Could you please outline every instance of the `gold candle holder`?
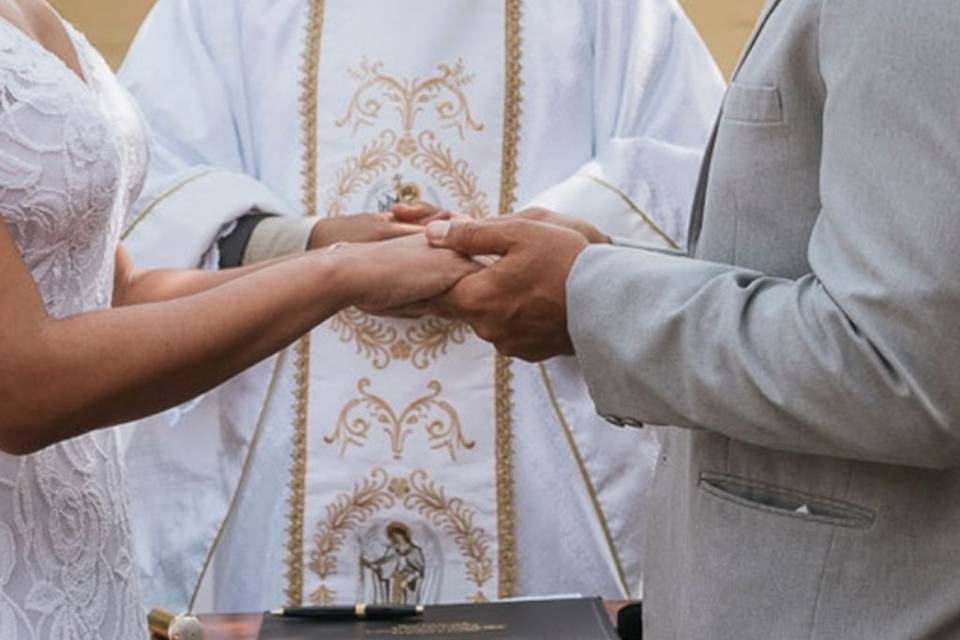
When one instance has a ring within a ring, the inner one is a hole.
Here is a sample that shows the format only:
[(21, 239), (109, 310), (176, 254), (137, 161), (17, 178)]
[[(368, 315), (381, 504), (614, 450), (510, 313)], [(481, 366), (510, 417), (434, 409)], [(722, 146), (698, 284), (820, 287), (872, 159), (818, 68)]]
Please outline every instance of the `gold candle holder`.
[(153, 609), (148, 614), (148, 628), (153, 637), (162, 640), (203, 640), (204, 634), (202, 623), (196, 617), (186, 614), (178, 614), (162, 609)]

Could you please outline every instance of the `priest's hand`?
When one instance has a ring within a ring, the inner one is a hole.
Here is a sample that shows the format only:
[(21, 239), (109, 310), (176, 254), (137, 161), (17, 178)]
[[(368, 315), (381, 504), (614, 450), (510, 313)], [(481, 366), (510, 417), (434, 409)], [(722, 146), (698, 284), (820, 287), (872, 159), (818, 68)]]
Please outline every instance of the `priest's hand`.
[(592, 224), (582, 219), (564, 215), (542, 208), (530, 208), (505, 217), (544, 223), (562, 227), (578, 232), (586, 238), (590, 244), (609, 244), (611, 240), (610, 236), (605, 234)]
[(342, 242), (356, 243), (375, 242), (397, 238), (422, 232), (425, 225), (433, 221), (449, 219), (451, 214), (426, 203), (417, 202), (412, 204), (397, 204), (391, 212), (358, 214), (326, 218), (318, 221), (314, 226), (309, 240), (308, 249), (320, 249)]
[(442, 220), (447, 220), (457, 216), (448, 211), (439, 208), (431, 204), (421, 201), (417, 201), (412, 203), (398, 203), (391, 209), (392, 219), (397, 222), (425, 226), (431, 222)]
[(345, 245), (332, 251), (332, 256), (342, 264), (341, 274), (348, 280), (351, 304), (369, 313), (380, 313), (441, 297), (463, 278), (480, 270), (482, 266), (455, 251), (431, 247), (422, 232), (411, 236), (375, 243)]
[(467, 276), (437, 302), (439, 307), (469, 323), (479, 337), (493, 343), (501, 353), (530, 361), (540, 361), (554, 356), (574, 353), (567, 327), (566, 283), (575, 260), (589, 244), (583, 233), (562, 227), (510, 216), (483, 222), (440, 221), (427, 226), (427, 236), (434, 247), (451, 249), (470, 257), (494, 256), (499, 258), (482, 270)]

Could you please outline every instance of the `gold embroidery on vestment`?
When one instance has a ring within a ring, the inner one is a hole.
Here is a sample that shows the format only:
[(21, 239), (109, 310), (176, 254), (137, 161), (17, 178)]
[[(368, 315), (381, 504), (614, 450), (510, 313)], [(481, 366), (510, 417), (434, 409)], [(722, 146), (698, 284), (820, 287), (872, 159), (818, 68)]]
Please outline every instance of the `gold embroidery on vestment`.
[(452, 405), (440, 398), (444, 388), (441, 383), (435, 380), (428, 383), (429, 393), (417, 399), (398, 412), (382, 397), (371, 392), (371, 380), (364, 378), (358, 382), (357, 388), (360, 395), (347, 403), (341, 411), (333, 431), (324, 437), (325, 443), (339, 445), (342, 458), (351, 446), (363, 448), (375, 427), (378, 434), (381, 428), (389, 437), (391, 453), (395, 460), (403, 460), (407, 438), (419, 427), (423, 428), (431, 450), (445, 450), (449, 455), (451, 461), (456, 462), (458, 452), (462, 449), (473, 449), (476, 443), (466, 440), (458, 413)]
[[(516, 579), (516, 554), (512, 449), (512, 396), (510, 362), (508, 358), (497, 356), (494, 373), (495, 392), (498, 553), (498, 597), (512, 596)], [(291, 471), (287, 556), (287, 596), (289, 606), (303, 603), (304, 569), (304, 522), (309, 389), (310, 342), (308, 335), (297, 346), (294, 438)], [(516, 202), (522, 78), (521, 0), (505, 0), (505, 85), (501, 180), (499, 213), (510, 213)], [(317, 215), (317, 197), (317, 85), (325, 0), (310, 0), (304, 56), (301, 107), (303, 122), (303, 199), (305, 215)], [(456, 200), (463, 211), (475, 218), (485, 217), (486, 196), (476, 188), (476, 179), (465, 164), (456, 161), (439, 146), (429, 146), (433, 139), (421, 137), (423, 158), (419, 161), (450, 178), (440, 186), (455, 191)], [(416, 327), (407, 330), (408, 341), (425, 349), (417, 360), (415, 348), (409, 356), (416, 368), (425, 369), (432, 360), (446, 353), (448, 345), (462, 343), (469, 329), (453, 320), (431, 319), (438, 326), (422, 332)], [(317, 605), (334, 602), (335, 594), (322, 584), (314, 593)], [(483, 577), (487, 566), (492, 578), (493, 562), (476, 560), (475, 577)], [(398, 140), (395, 145), (401, 155), (417, 157), (415, 148)], [(487, 599), (481, 587), (470, 598), (479, 602)], [(328, 210), (337, 210), (335, 201)], [(389, 358), (397, 357), (393, 348)]]
[[(454, 129), (462, 141), (469, 132), (482, 132), (485, 126), (474, 119), (464, 88), (473, 82), (475, 76), (466, 72), (462, 60), (452, 65), (439, 64), (436, 75), (420, 80), (399, 78), (386, 73), (383, 62), (364, 62), (349, 74), (359, 83), (344, 116), (335, 122), (337, 127), (350, 127), (354, 135), (360, 128), (377, 126), (395, 110), (400, 129), (386, 127), (355, 156), (348, 158), (336, 173), (335, 184), (329, 191), (326, 215), (330, 217), (348, 214), (348, 199), (386, 174), (405, 166), (422, 171), (452, 198), (459, 212), (479, 220), (490, 215), (487, 196), (479, 187), (479, 178), (466, 161), (457, 157), (452, 148), (444, 144), (433, 129), (417, 129), (419, 116), (431, 108), (441, 129)], [(420, 319), (403, 336), (392, 324), (354, 309), (338, 313), (330, 325), (344, 343), (354, 342), (357, 352), (371, 361), (375, 368), (384, 369), (394, 361), (410, 361), (416, 369), (426, 369), (433, 361), (447, 354), (450, 345), (462, 343), (469, 329), (462, 322), (435, 318)], [(418, 185), (403, 182), (400, 176), (395, 176), (397, 200), (409, 202), (419, 199), (423, 192)]]
[(310, 601), (317, 605), (327, 605), (336, 601), (337, 593), (325, 581), (338, 572), (340, 554), (349, 534), (380, 512), (398, 506), (423, 517), (436, 528), (454, 539), (464, 559), (467, 578), (479, 590), (471, 598), (485, 598), (483, 586), (493, 578), (494, 564), (489, 554), (490, 543), (486, 530), (475, 524), (476, 514), (461, 498), (449, 495), (431, 479), (425, 470), (417, 470), (406, 476), (391, 477), (385, 469), (377, 467), (365, 478), (357, 482), (351, 491), (339, 494), (325, 509), (326, 518), (317, 524), (308, 568), (321, 580), (320, 586), (310, 594)]
[[(303, 602), (304, 518), (309, 397), (310, 338), (308, 334), (299, 341), (295, 348), (294, 436), (290, 472), (286, 564), (287, 587), (286, 592), (288, 606), (298, 606)], [(325, 4), (325, 0), (309, 0), (304, 50), (302, 58), (302, 74), (300, 100), (303, 144), (302, 173), (303, 208), (305, 216), (315, 216), (317, 211), (317, 90), (320, 50)]]
[[(498, 354), (494, 374), (495, 386), (498, 529), (498, 597), (503, 598), (512, 597), (515, 586), (517, 567), (515, 528), (512, 434), (512, 387), (511, 360)], [(507, 0), (505, 22), (505, 81), (503, 141), (500, 200), (499, 209), (501, 214), (512, 212), (516, 202), (518, 164), (517, 164), (522, 96), (522, 35), (521, 30), (522, 0)]]
[(398, 111), (405, 137), (409, 137), (414, 127), (417, 116), (427, 108), (433, 106), (441, 127), (457, 129), (461, 140), (465, 140), (465, 132), (468, 128), (479, 133), (485, 127), (474, 120), (463, 88), (472, 83), (475, 78), (474, 74), (466, 73), (463, 61), (459, 60), (453, 65), (441, 64), (437, 66), (438, 74), (425, 79), (400, 79), (383, 72), (384, 62), (370, 63), (363, 59), (359, 68), (349, 72), (360, 84), (351, 101), (345, 116), (334, 123), (339, 127), (352, 125), (354, 134), (360, 126), (373, 126), (381, 116), (384, 106), (391, 106)]
[(413, 204), (421, 200), (422, 194), (420, 187), (414, 183), (404, 183), (400, 175), (394, 176), (395, 196), (397, 202), (409, 205)]

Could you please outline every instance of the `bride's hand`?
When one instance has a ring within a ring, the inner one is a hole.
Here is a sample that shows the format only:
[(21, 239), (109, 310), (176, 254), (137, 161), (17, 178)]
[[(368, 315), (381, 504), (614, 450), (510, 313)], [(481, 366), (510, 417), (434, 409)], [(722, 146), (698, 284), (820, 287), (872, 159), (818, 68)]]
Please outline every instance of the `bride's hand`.
[(353, 305), (369, 313), (381, 313), (433, 299), (445, 293), (463, 278), (480, 270), (483, 266), (452, 251), (432, 248), (422, 233), (410, 236), (378, 243), (351, 245), (345, 246), (337, 250), (338, 259), (344, 260), (345, 276), (349, 283)]

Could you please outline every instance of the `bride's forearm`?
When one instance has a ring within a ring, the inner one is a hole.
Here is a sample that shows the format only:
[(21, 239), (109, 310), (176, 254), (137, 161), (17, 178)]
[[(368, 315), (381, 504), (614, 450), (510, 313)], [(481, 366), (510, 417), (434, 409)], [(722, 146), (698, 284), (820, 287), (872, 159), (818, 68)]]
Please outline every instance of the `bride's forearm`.
[(25, 420), (11, 442), (4, 443), (7, 450), (23, 454), (101, 426), (122, 423), (172, 407), (218, 384), (287, 345), (352, 301), (350, 274), (332, 254), (306, 254), (259, 270), (199, 293), (167, 301), (120, 308), (40, 323), (33, 353), (21, 353), (19, 367), (24, 380), (31, 381), (17, 389), (15, 412)]
[(284, 262), (294, 259), (299, 256), (287, 256), (238, 268), (208, 271), (194, 270), (152, 269), (139, 271), (135, 269), (122, 245), (117, 251), (113, 306), (118, 307), (173, 300), (203, 292)]
[(432, 248), (422, 234), (371, 245), (359, 244), (340, 252), (311, 252), (259, 269), (185, 297), (83, 313), (58, 320), (50, 316), (39, 289), (5, 224), (0, 219), (0, 308), (5, 313), (0, 336), (0, 450), (21, 455), (94, 429), (137, 419), (177, 405), (219, 384), (285, 346), (343, 308), (354, 305), (377, 312), (437, 297), (479, 269), (476, 264), (454, 252)]

